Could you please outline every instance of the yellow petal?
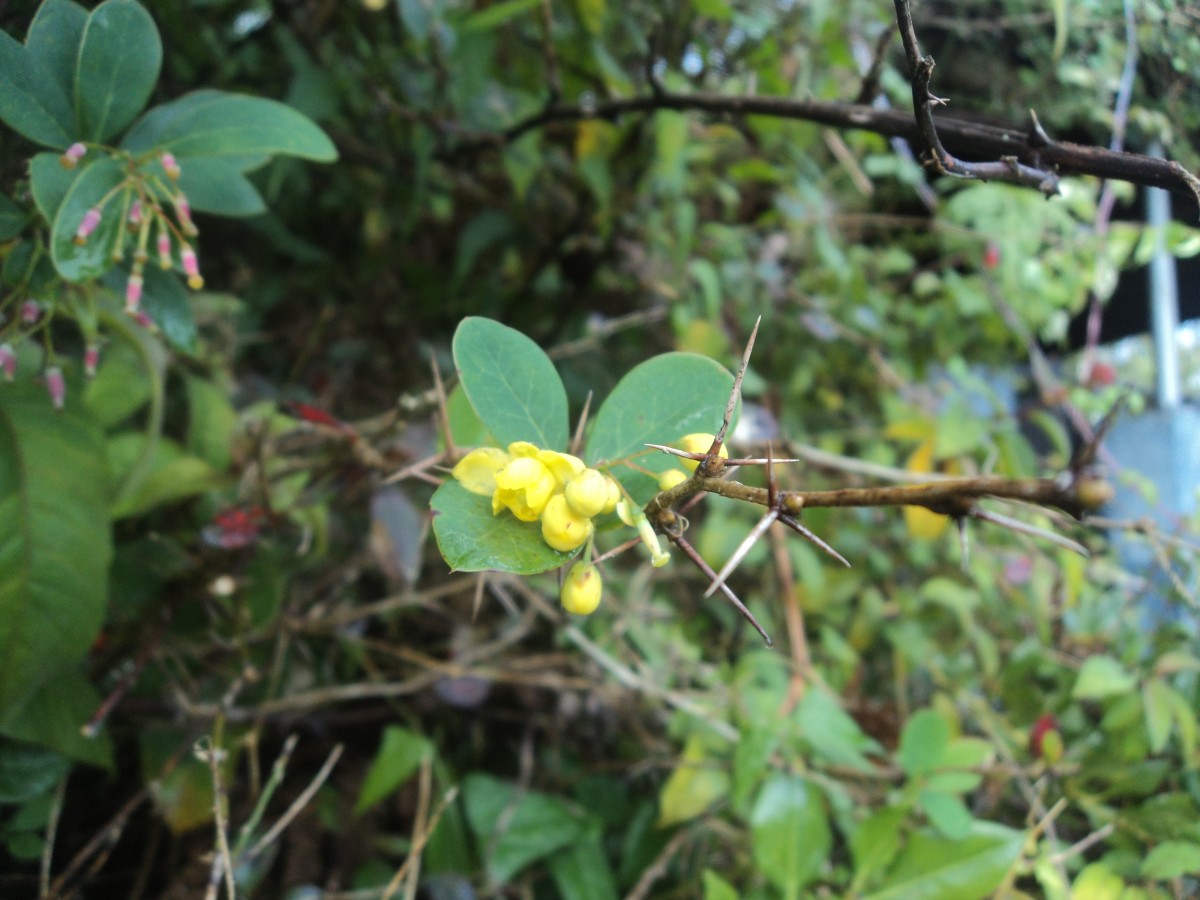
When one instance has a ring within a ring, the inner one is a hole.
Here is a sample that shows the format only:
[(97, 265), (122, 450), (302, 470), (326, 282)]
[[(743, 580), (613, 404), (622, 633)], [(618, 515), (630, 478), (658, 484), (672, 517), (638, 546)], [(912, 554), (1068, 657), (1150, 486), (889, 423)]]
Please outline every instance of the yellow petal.
[(550, 450), (540, 450), (536, 457), (546, 466), (556, 479), (559, 488), (564, 487), (570, 480), (584, 472), (585, 466), (582, 460), (572, 455)]
[(472, 493), (486, 496), (492, 494), (496, 488), (495, 473), (510, 462), (510, 456), (499, 448), (485, 447), (471, 451), (453, 468), (452, 475), (466, 489)]

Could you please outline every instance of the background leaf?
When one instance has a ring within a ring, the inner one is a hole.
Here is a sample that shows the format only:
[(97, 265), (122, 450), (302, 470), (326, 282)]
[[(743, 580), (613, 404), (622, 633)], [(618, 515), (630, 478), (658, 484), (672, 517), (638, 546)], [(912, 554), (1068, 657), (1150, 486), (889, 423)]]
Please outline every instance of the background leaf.
[(5, 32), (0, 32), (0, 120), (33, 142), (58, 149), (64, 149), (73, 141), (75, 130), (74, 114), (67, 94), (42, 60)]
[(976, 900), (989, 894), (1002, 880), (1024, 843), (1024, 833), (994, 823), (976, 822), (968, 837), (955, 842), (923, 832), (912, 835), (897, 864), (878, 890), (866, 896), (865, 900)]
[(449, 480), (435, 492), (430, 504), (434, 514), (433, 527), (439, 549), (452, 570), (467, 572), (493, 570), (529, 575), (551, 570), (569, 561), (577, 552), (561, 553), (548, 546), (542, 538), (539, 523), (522, 523), (506, 512), (493, 517), (489, 498), (470, 493), (455, 481)]
[(30, 697), (37, 687), (81, 659), (100, 629), (107, 597), (107, 571), (113, 553), (108, 515), (108, 475), (100, 434), (70, 393), (66, 410), (54, 415), (42, 386), (26, 382), (0, 387), (0, 712), (8, 714)]
[(425, 737), (413, 731), (397, 726), (388, 726), (384, 731), (381, 744), (363, 781), (354, 809), (355, 814), (359, 815), (396, 790), (416, 772), (424, 759), (434, 752), (433, 744)]
[(467, 317), (457, 328), (453, 342), (453, 355), (462, 385), (478, 416), (502, 447), (516, 441), (529, 441), (545, 449), (565, 450), (569, 436), (566, 394), (554, 365), (537, 344), (521, 333), (492, 320), (480, 317)]
[(103, 731), (95, 737), (84, 736), (82, 729), (103, 701), (102, 697), (83, 672), (74, 667), (59, 673), (38, 688), (29, 700), (0, 719), (0, 732), (8, 737), (46, 747), (74, 760), (108, 768), (112, 766), (112, 743), (108, 734)]
[(142, 152), (157, 148), (172, 151), (178, 158), (214, 156), (288, 155), (323, 162), (330, 162), (337, 158), (336, 148), (322, 130), (305, 116), (282, 103), (261, 98), (212, 90), (200, 90), (150, 110), (136, 122), (121, 144), (126, 150)]
[(754, 860), (762, 873), (789, 898), (798, 897), (801, 889), (815, 877), (831, 848), (832, 837), (820, 793), (803, 777), (786, 774), (775, 774), (768, 778), (760, 792), (750, 819), (752, 832)]
[(110, 157), (102, 157), (87, 165), (79, 174), (61, 201), (53, 223), (51, 237), (51, 258), (60, 275), (69, 281), (80, 281), (101, 276), (113, 267), (112, 248), (123, 225), (119, 196), (109, 199), (103, 209), (100, 223), (82, 246), (74, 242), (75, 234), (88, 210), (99, 203), (124, 180), (125, 174), (118, 162)]
[[(645, 452), (647, 442), (670, 444), (687, 434), (698, 432), (714, 433), (720, 426), (734, 377), (714, 360), (688, 353), (667, 353), (655, 357), (637, 366), (624, 376), (600, 407), (590, 433), (586, 454), (589, 464), (615, 460)], [(611, 470), (639, 503), (647, 502), (657, 491), (657, 484), (649, 477), (618, 465)], [(679, 465), (671, 456), (654, 451), (638, 458), (638, 464), (656, 473)]]
[(18, 235), (23, 229), (28, 219), (26, 213), (10, 199), (6, 195), (0, 194), (0, 241), (7, 241)]
[(80, 135), (86, 141), (106, 142), (125, 128), (146, 104), (157, 82), (162, 59), (162, 48), (155, 22), (137, 0), (107, 0), (93, 10), (87, 21), (80, 41), (74, 88), (75, 111)]

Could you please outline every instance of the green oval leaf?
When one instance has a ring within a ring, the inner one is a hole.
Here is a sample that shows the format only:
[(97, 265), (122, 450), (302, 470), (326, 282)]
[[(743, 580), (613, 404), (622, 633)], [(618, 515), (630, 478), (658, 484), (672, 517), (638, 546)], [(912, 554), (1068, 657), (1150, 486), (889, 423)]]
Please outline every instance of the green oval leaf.
[(233, 217), (245, 217), (258, 215), (266, 211), (266, 204), (257, 189), (242, 173), (243, 157), (217, 158), (191, 157), (180, 167), (179, 188), (186, 194), (192, 210)]
[(468, 492), (455, 481), (451, 480), (442, 485), (435, 493), (431, 501), (435, 537), (443, 557), (453, 570), (467, 572), (492, 570), (526, 575), (535, 574), (557, 568), (571, 559), (576, 553), (562, 553), (549, 547), (542, 538), (538, 523), (522, 523), (506, 512), (493, 517), (489, 498)]
[(763, 784), (750, 818), (753, 841), (753, 856), (758, 869), (786, 896), (793, 897), (816, 876), (831, 848), (832, 836), (820, 794), (802, 777), (785, 774), (774, 774)]
[(60, 149), (64, 149), (72, 143), (75, 126), (73, 110), (68, 96), (42, 59), (6, 33), (0, 31), (0, 120), (35, 143)]
[(44, 152), (36, 155), (30, 160), (30, 185), (35, 204), (47, 221), (53, 222), (64, 198), (82, 170), (78, 169), (70, 170), (63, 168), (59, 161), (60, 154)]
[(1025, 840), (1025, 833), (989, 822), (975, 822), (969, 836), (961, 840), (948, 840), (927, 832), (913, 834), (902, 852), (895, 868), (885, 880), (880, 889), (866, 896), (865, 900), (968, 900), (985, 897), (999, 884), (1020, 852)]
[(933, 709), (926, 709), (918, 712), (910, 718), (902, 733), (897, 753), (898, 761), (903, 770), (911, 777), (926, 774), (936, 769), (949, 743), (950, 727), (945, 718)]
[(89, 16), (80, 41), (74, 88), (74, 97), (79, 131), (86, 141), (104, 142), (123, 130), (145, 106), (157, 81), (162, 59), (162, 47), (158, 32), (152, 18), (136, 0), (105, 0)]
[(136, 122), (121, 145), (132, 152), (143, 152), (158, 148), (169, 150), (178, 157), (217, 156), (288, 155), (322, 162), (330, 162), (337, 158), (336, 148), (324, 132), (309, 119), (291, 107), (271, 100), (211, 90), (201, 90), (150, 110)]
[(108, 568), (112, 556), (107, 469), (101, 436), (70, 391), (65, 411), (54, 413), (42, 385), (28, 382), (0, 387), (0, 710), (9, 712), (26, 700), (38, 686), (83, 657), (101, 626), (106, 601)]
[(88, 210), (98, 204), (123, 182), (125, 175), (119, 164), (111, 157), (101, 157), (83, 169), (62, 199), (52, 225), (51, 244), (51, 258), (60, 275), (69, 281), (81, 281), (101, 276), (113, 267), (112, 250), (122, 225), (120, 197), (111, 197), (103, 208), (101, 222), (83, 245), (76, 245), (74, 237)]
[(25, 44), (29, 53), (40, 60), (48, 74), (58, 82), (65, 96), (70, 97), (73, 92), (80, 43), (88, 20), (88, 11), (81, 6), (69, 0), (45, 0), (39, 8), (30, 27)]
[[(604, 402), (595, 419), (585, 454), (589, 463), (612, 462), (647, 451), (646, 442), (670, 444), (689, 433), (715, 433), (720, 426), (734, 377), (719, 364), (705, 357), (688, 353), (668, 353), (653, 358), (637, 366), (624, 376)], [(617, 466), (612, 472), (639, 503), (647, 502), (657, 491), (657, 485), (651, 477)], [(656, 451), (638, 458), (638, 465), (655, 472), (678, 466), (672, 457)]]
[(553, 364), (537, 344), (519, 332), (492, 320), (480, 317), (468, 317), (460, 323), (453, 339), (453, 355), (463, 388), (480, 419), (503, 447), (515, 441), (529, 441), (545, 449), (564, 450), (568, 442), (569, 428), (566, 393)]

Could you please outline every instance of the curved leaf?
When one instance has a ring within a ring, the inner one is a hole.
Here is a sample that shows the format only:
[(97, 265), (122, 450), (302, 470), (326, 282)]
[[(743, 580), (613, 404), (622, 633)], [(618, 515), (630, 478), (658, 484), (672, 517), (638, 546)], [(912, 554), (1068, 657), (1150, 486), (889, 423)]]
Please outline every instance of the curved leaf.
[(0, 241), (7, 241), (18, 235), (23, 229), (28, 218), (27, 214), (10, 199), (6, 195), (0, 194)]
[(73, 239), (88, 210), (97, 205), (125, 180), (125, 174), (118, 163), (110, 157), (101, 157), (82, 171), (63, 197), (53, 223), (51, 237), (51, 258), (60, 275), (67, 280), (80, 281), (98, 277), (113, 267), (112, 249), (122, 227), (121, 204), (118, 196), (107, 200), (99, 225), (83, 245), (77, 245)]
[(73, 92), (80, 43), (88, 18), (88, 10), (69, 0), (45, 0), (39, 8), (29, 29), (25, 44), (29, 53), (41, 60), (47, 73), (57, 81), (66, 97), (70, 97)]
[(135, 0), (108, 0), (96, 8), (89, 16), (80, 41), (74, 88), (75, 109), (79, 131), (85, 140), (104, 142), (123, 130), (145, 106), (157, 81), (162, 59), (162, 47), (157, 29), (148, 12)]
[(537, 344), (519, 332), (492, 320), (480, 317), (467, 317), (460, 323), (453, 339), (453, 355), (463, 388), (480, 419), (502, 446), (515, 441), (528, 441), (546, 449), (564, 450), (568, 440), (568, 418), (566, 392), (553, 364)]
[(101, 435), (70, 392), (66, 409), (55, 414), (41, 385), (27, 382), (0, 387), (0, 711), (10, 712), (26, 700), (38, 686), (82, 658), (100, 628), (106, 601), (108, 567), (112, 556), (108, 504), (108, 474)]
[(322, 162), (330, 162), (337, 158), (337, 150), (324, 132), (308, 118), (285, 104), (265, 99), (204, 89), (151, 109), (135, 123), (123, 142), (123, 147), (134, 152), (143, 152), (159, 147), (172, 152), (178, 157), (217, 156), (289, 155)]
[(799, 891), (815, 877), (831, 849), (832, 837), (821, 796), (804, 778), (794, 775), (776, 774), (767, 779), (760, 792), (751, 815), (754, 859), (760, 871), (789, 898), (799, 896)]
[(0, 120), (35, 143), (60, 149), (64, 149), (72, 143), (75, 129), (74, 114), (67, 94), (42, 60), (5, 32), (0, 32)]
[[(719, 364), (705, 357), (688, 353), (668, 353), (653, 358), (637, 366), (624, 376), (601, 406), (593, 425), (586, 452), (588, 463), (613, 462), (646, 451), (646, 442), (670, 444), (687, 434), (699, 432), (714, 433), (720, 426), (734, 377)], [(612, 471), (638, 502), (647, 502), (658, 489), (654, 479), (629, 469), (616, 466)], [(671, 456), (653, 451), (638, 458), (638, 465), (656, 473), (678, 465)]]
[(489, 498), (469, 493), (454, 480), (442, 485), (435, 493), (431, 501), (434, 531), (439, 549), (452, 570), (468, 572), (492, 570), (527, 575), (548, 571), (562, 565), (571, 559), (576, 553), (562, 553), (551, 548), (543, 541), (538, 523), (523, 523), (506, 513), (493, 517)]
[(1020, 852), (1025, 840), (1024, 833), (993, 823), (976, 821), (969, 836), (961, 840), (948, 840), (927, 832), (914, 834), (900, 855), (896, 868), (885, 880), (880, 889), (868, 895), (864, 900), (976, 900), (988, 895), (997, 887)]
[(82, 171), (81, 169), (70, 170), (63, 168), (59, 161), (60, 155), (56, 153), (44, 152), (35, 155), (30, 161), (30, 189), (37, 207), (48, 222), (53, 222), (64, 198)]
[(258, 215), (266, 211), (266, 204), (257, 189), (242, 173), (245, 160), (237, 157), (230, 158), (222, 157), (210, 158), (192, 157), (180, 168), (179, 187), (186, 194), (192, 210), (233, 217), (244, 217)]

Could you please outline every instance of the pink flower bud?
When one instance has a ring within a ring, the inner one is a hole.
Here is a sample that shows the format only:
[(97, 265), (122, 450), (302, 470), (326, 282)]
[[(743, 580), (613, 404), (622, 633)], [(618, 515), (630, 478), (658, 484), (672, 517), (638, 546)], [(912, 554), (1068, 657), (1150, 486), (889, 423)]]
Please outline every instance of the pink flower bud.
[(185, 244), (181, 249), (181, 260), (184, 271), (187, 276), (188, 286), (195, 290), (202, 288), (204, 284), (204, 279), (199, 273), (197, 256), (191, 247)]
[(87, 148), (83, 143), (77, 142), (71, 145), (60, 157), (60, 163), (64, 169), (74, 169), (77, 165), (80, 159), (86, 154)]
[(75, 234), (74, 241), (77, 245), (81, 245), (85, 244), (87, 239), (95, 230), (101, 220), (101, 210), (97, 207), (93, 207), (86, 212), (84, 217)]
[(156, 327), (153, 320), (143, 311), (139, 310), (134, 315), (135, 322), (140, 326), (150, 331), (154, 331)]
[(134, 227), (138, 226), (142, 220), (143, 212), (142, 204), (140, 199), (135, 199), (131, 205), (128, 216), (128, 222), (129, 226)]
[(98, 344), (90, 343), (85, 347), (84, 360), (84, 367), (85, 375), (89, 380), (95, 376), (99, 361), (100, 351)]
[(131, 315), (135, 315), (139, 312), (143, 286), (143, 276), (138, 272), (132, 272), (127, 282), (125, 294), (125, 312)]
[(39, 304), (36, 300), (28, 299), (23, 303), (21, 313), (21, 319), (24, 324), (33, 324), (37, 322), (41, 315), (41, 309)]
[(17, 357), (12, 347), (9, 343), (0, 344), (0, 367), (3, 371), (7, 381), (12, 382), (15, 376), (17, 361)]
[(161, 163), (169, 179), (175, 181), (180, 177), (181, 171), (176, 159), (170, 152), (164, 152), (161, 156)]
[(45, 378), (47, 389), (54, 407), (60, 410), (64, 407), (66, 389), (62, 371), (58, 366), (51, 366), (45, 370)]
[(162, 270), (168, 270), (172, 267), (171, 248), (171, 242), (169, 233), (164, 229), (159, 232), (156, 243), (157, 251), (159, 259), (159, 265)]
[(185, 195), (181, 192), (173, 198), (173, 204), (182, 229), (184, 233), (189, 236), (194, 236), (198, 234), (198, 230), (192, 220), (190, 205)]

